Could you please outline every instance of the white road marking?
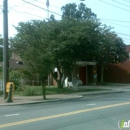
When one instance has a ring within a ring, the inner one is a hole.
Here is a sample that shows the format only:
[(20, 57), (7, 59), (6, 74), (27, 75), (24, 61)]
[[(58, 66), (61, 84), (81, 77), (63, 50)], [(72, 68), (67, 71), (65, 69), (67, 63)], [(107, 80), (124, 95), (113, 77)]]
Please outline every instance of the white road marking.
[(93, 106), (97, 104), (95, 104), (87, 104), (87, 106)]
[(5, 115), (5, 117), (16, 116), (21, 115), (18, 113), (16, 114)]

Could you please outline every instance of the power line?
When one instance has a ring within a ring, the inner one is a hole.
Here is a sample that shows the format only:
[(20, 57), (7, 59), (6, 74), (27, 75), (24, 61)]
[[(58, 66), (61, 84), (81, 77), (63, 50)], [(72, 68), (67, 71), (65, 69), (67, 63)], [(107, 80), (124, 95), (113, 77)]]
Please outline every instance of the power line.
[(41, 7), (31, 3), (24, 0), (23, 1), (25, 2), (36, 7), (40, 8), (41, 9), (49, 12), (55, 14), (59, 16), (63, 16), (59, 14), (54, 12)]
[(121, 39), (129, 40), (130, 40), (130, 39), (124, 38)]
[[(15, 13), (19, 13), (23, 14), (23, 13), (27, 14), (38, 17), (43, 19), (47, 19), (45, 18), (44, 17), (33, 14), (26, 12), (21, 12), (16, 10), (12, 7), (10, 7), (11, 9), (15, 11)], [(26, 15), (26, 17), (27, 17), (27, 16)]]
[(130, 36), (129, 34), (125, 34), (116, 32), (116, 33), (121, 35)]
[(104, 3), (112, 6), (123, 10), (129, 12), (130, 12), (130, 10), (125, 9), (115, 5), (105, 2), (101, 0), (98, 0)]
[[(61, 8), (53, 5), (49, 5), (56, 8), (61, 9)], [(35, 0), (38, 2), (43, 4), (47, 4), (43, 2), (42, 2), (38, 0), (39, 1)]]
[[(20, 4), (12, 6), (12, 7), (16, 7), (21, 6), (26, 4), (28, 3), (24, 3)], [(31, 2), (35, 2), (37, 0), (31, 0), (33, 1), (29, 1)]]
[[(24, 19), (28, 20), (29, 16), (22, 14), (22, 17), (24, 17)], [(18, 12), (12, 12), (14, 13), (19, 17), (21, 18), (21, 14), (20, 16)], [(30, 18), (32, 18), (31, 16)], [(22, 12), (21, 11), (21, 13), (22, 13)]]
[[(26, 15), (27, 16), (23, 15), (24, 14), (26, 13), (18, 11), (11, 7), (11, 9), (15, 12), (12, 12), (19, 15), (16, 16), (19, 16), (21, 18), (21, 15), (20, 16), (19, 13), (22, 14), (22, 16), (23, 17), (28, 20), (28, 17), (30, 16)], [(32, 18), (31, 16), (30, 18)]]
[(125, 6), (130, 7), (130, 6), (124, 4), (116, 1), (117, 0), (112, 0), (117, 3)]
[[(119, 24), (106, 21), (108, 23), (114, 24), (120, 26), (128, 28), (130, 28), (130, 26), (127, 26)], [(104, 19), (103, 21), (105, 21)]]
[[(34, 10), (34, 8), (26, 7), (21, 7), (24, 8)], [(8, 7), (10, 8), (16, 11), (18, 11), (13, 7)], [(38, 9), (36, 7), (35, 11), (36, 9), (38, 10), (40, 9)]]
[(41, 18), (47, 19), (46, 18), (33, 14), (26, 12), (22, 12), (33, 16), (35, 16)]
[(98, 18), (101, 20), (105, 20), (118, 22), (130, 23), (130, 21), (124, 21), (118, 20), (110, 19)]
[(130, 4), (130, 2), (126, 1), (128, 0), (123, 0), (126, 2)]

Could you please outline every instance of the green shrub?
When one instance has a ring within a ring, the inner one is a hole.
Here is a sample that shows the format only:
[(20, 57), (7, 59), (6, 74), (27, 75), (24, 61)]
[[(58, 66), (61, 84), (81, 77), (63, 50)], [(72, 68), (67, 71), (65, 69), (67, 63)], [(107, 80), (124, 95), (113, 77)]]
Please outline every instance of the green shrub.
[(3, 95), (3, 91), (0, 91), (0, 95)]
[[(76, 89), (68, 88), (61, 88), (63, 89), (55, 87), (51, 86), (52, 87), (46, 87), (46, 93), (47, 95), (52, 94), (68, 94), (78, 92), (82, 92), (97, 91), (105, 90), (107, 89), (95, 88), (85, 88), (79, 89), (81, 88)], [(14, 93), (15, 95), (30, 96), (42, 96), (42, 87), (40, 86), (25, 86), (23, 87), (18, 87), (17, 91), (16, 89)]]
[(9, 81), (14, 83), (15, 87), (15, 90), (18, 89), (19, 85), (20, 87), (20, 80), (22, 76), (21, 70), (11, 70), (9, 74), (9, 78), (10, 76)]
[(37, 96), (42, 95), (42, 91), (40, 90), (42, 90), (41, 86), (26, 86), (24, 87), (19, 87), (15, 92), (16, 95), (31, 96)]

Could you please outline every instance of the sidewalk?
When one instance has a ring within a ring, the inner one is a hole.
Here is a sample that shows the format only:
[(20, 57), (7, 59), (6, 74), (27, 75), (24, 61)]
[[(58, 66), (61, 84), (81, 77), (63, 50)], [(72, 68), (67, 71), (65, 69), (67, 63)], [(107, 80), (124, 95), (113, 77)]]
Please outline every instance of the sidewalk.
[(5, 99), (4, 101), (3, 96), (0, 96), (0, 106), (13, 105), (20, 105), (29, 104), (40, 103), (51, 102), (58, 101), (74, 99), (83, 98), (83, 96), (88, 95), (101, 94), (116, 93), (126, 92), (130, 92), (130, 86), (122, 86), (118, 87), (110, 86), (84, 86), (84, 87), (80, 87), (79, 89), (83, 89), (85, 87), (89, 88), (98, 88), (96, 87), (100, 88), (105, 89), (107, 90), (95, 91), (85, 92), (81, 92), (70, 94), (58, 94), (48, 95), (46, 96), (47, 100), (43, 100), (43, 97), (41, 96), (14, 96), (13, 102), (9, 103), (5, 102)]
[(44, 101), (43, 96), (14, 96), (13, 98), (13, 102), (9, 103), (5, 102), (5, 99), (4, 101), (3, 96), (0, 96), (0, 106), (11, 105), (21, 105), (28, 104), (41, 103), (58, 101), (65, 100), (76, 99), (84, 97), (82, 95), (74, 94), (54, 94), (52, 95), (46, 95), (47, 100), (45, 100)]

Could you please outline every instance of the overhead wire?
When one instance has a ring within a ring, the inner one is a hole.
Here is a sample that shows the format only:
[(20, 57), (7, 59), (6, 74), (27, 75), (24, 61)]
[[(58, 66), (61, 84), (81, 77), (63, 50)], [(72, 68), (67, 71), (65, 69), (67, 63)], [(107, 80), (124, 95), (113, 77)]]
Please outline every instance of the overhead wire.
[(129, 5), (126, 5), (115, 0), (111, 0), (114, 2), (127, 7), (130, 7)]
[(33, 16), (35, 16), (41, 18), (46, 19), (46, 18), (33, 14), (26, 12), (22, 12)]
[(27, 1), (23, 0), (25, 2), (36, 7), (40, 8), (41, 9), (49, 12), (55, 14), (59, 16), (63, 16), (55, 12), (48, 10), (44, 8), (31, 3)]
[[(47, 4), (38, 0), (35, 0), (38, 2), (43, 4)], [(49, 5), (56, 8), (61, 9), (61, 8), (53, 5)]]
[[(27, 1), (23, 0), (24, 2), (34, 6), (38, 8), (42, 9), (46, 11), (48, 11), (47, 9), (41, 7), (31, 3)], [(130, 10), (127, 10), (117, 6), (111, 4), (103, 1), (102, 0), (98, 0), (100, 1), (115, 7), (126, 11), (130, 12)], [(100, 18), (102, 20), (104, 20), (108, 21), (106, 20), (110, 21), (121, 22), (130, 23), (130, 21), (122, 21), (118, 20), (106, 19)], [(43, 17), (33, 14), (26, 12), (21, 12), (19, 13), (23, 13), (35, 16), (41, 18), (45, 19)], [(125, 27), (130, 28), (130, 27), (123, 25), (118, 24), (110, 22), (108, 23), (116, 24), (116, 25)], [(55, 12), (49, 10), (49, 13), (50, 12), (57, 15), (61, 16), (63, 16)], [(117, 32), (116, 33), (121, 35), (130, 36), (129, 34), (125, 34)], [(45, 3), (38, 1), (37, 2), (45, 4)], [(50, 5), (54, 7), (56, 6)], [(15, 7), (14, 5), (13, 7)], [(56, 8), (58, 8), (57, 6)], [(23, 4), (24, 4), (24, 3), (23, 2)], [(19, 6), (20, 6), (20, 5), (19, 4)], [(16, 11), (16, 10), (15, 9), (15, 11)], [(123, 39), (124, 39), (124, 38), (123, 37)], [(130, 39), (129, 38), (129, 40), (130, 40)]]
[[(21, 4), (22, 10), (25, 10), (23, 8), (30, 10), (28, 9), (33, 10), (34, 10), (34, 7), (30, 8), (32, 7), (22, 6)], [(16, 9), (18, 8), (10, 6), (8, 7), (10, 8), (17, 11)], [(36, 9), (39, 10), (41, 9)], [(27, 4), (27, 3), (26, 2), (26, 4)]]
[(122, 38), (122, 39), (129, 40), (130, 40), (130, 39), (126, 38)]
[(130, 36), (129, 34), (125, 34), (117, 32), (116, 33), (121, 35)]
[(115, 23), (110, 22), (103, 20), (101, 20), (106, 22), (109, 23), (120, 26), (128, 28), (130, 28), (130, 26), (127, 26)]
[(130, 4), (130, 2), (126, 0), (123, 0), (126, 2)]
[[(21, 6), (26, 4), (28, 3), (21, 3), (23, 4), (14, 5), (11, 7), (16, 7)], [(33, 1), (29, 1), (31, 2), (35, 2), (37, 0), (31, 0)], [(10, 6), (11, 6), (11, 5), (10, 4)]]
[[(26, 7), (21, 7), (24, 8), (32, 10), (30, 11), (34, 10), (34, 8)], [(14, 8), (16, 7), (10, 7), (10, 6), (8, 7), (16, 11), (18, 11)], [(37, 8), (36, 8), (35, 10), (41, 10)]]
[(130, 21), (124, 21), (112, 19), (110, 19), (98, 18), (101, 20), (112, 21), (117, 22), (130, 23)]
[[(27, 20), (28, 20), (29, 16), (27, 15), (22, 14), (22, 13), (21, 11), (22, 17), (23, 18)], [(14, 14), (18, 16), (17, 17), (21, 18), (21, 14), (20, 16), (18, 12), (13, 12), (11, 13), (16, 13)], [(32, 18), (31, 16), (30, 18)]]
[(109, 3), (102, 0), (98, 0), (104, 3), (112, 6), (123, 10), (129, 12), (130, 12), (130, 10), (125, 9), (115, 5)]
[[(23, 12), (17, 11), (14, 9), (12, 10), (14, 10), (13, 13), (17, 14), (17, 16), (21, 18), (21, 15), (18, 14), (22, 14), (22, 18), (23, 17), (28, 20), (29, 16), (27, 15)], [(31, 16), (30, 18), (32, 18)], [(24, 14), (25, 14), (25, 15), (24, 16)]]
[(26, 12), (22, 12), (18, 11), (11, 7), (9, 7), (15, 11), (15, 13), (27, 14), (31, 15), (42, 18), (44, 19), (45, 18), (34, 14), (33, 14)]
[[(120, 26), (128, 28), (130, 28), (129, 26), (127, 26), (115, 23), (109, 22), (107, 20), (111, 21), (118, 22), (130, 23), (130, 21), (124, 21), (116, 20), (104, 19), (108, 24), (109, 23), (114, 24)], [(104, 3), (115, 7), (121, 9), (125, 11), (130, 12), (130, 10), (125, 9), (121, 7), (111, 4), (101, 0), (98, 0)], [(119, 33), (121, 32), (115, 32), (118, 34), (126, 36), (130, 36), (129, 34)], [(103, 19), (99, 19), (102, 20), (103, 20)], [(126, 38), (121, 38), (124, 39)], [(113, 0), (113, 1), (114, 1), (115, 0)], [(127, 40), (128, 40), (128, 39), (127, 38)], [(129, 40), (130, 40), (130, 39), (129, 38)]]

